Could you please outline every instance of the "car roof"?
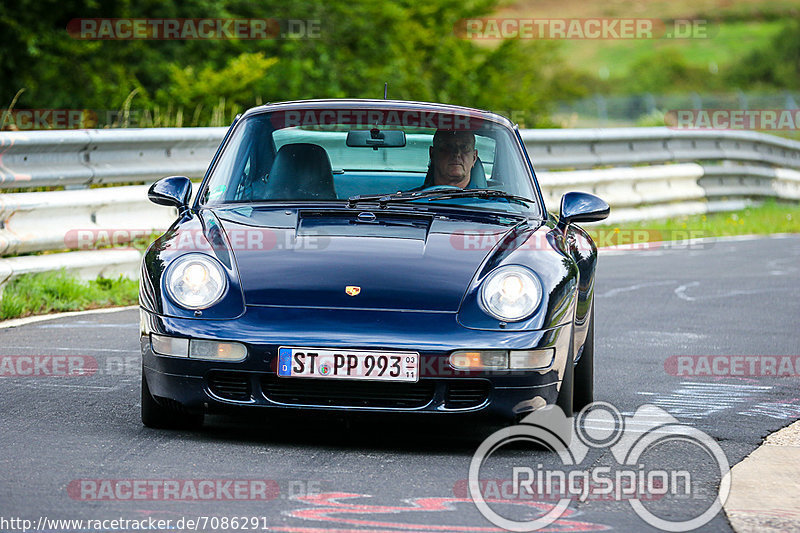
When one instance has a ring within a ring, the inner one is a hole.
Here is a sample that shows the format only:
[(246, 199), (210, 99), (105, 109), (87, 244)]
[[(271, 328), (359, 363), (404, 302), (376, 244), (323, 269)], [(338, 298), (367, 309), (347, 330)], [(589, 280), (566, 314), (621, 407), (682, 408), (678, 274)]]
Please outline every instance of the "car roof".
[(473, 108), (448, 104), (399, 100), (367, 99), (311, 99), (271, 103), (249, 109), (243, 114), (242, 118), (253, 115), (279, 111), (285, 111), (297, 109), (382, 109), (426, 111), (440, 113), (447, 113), (471, 115), (481, 119), (490, 121), (513, 128), (514, 124), (507, 118), (492, 112)]

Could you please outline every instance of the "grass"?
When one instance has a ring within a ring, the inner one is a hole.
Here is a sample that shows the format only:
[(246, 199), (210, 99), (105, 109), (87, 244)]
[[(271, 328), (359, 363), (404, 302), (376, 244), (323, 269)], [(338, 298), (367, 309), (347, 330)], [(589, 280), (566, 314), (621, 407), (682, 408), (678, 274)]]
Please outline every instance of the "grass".
[(769, 46), (773, 37), (780, 31), (786, 20), (800, 15), (800, 4), (795, 0), (613, 0), (607, 1), (565, 0), (514, 0), (498, 11), (497, 17), (548, 19), (647, 18), (665, 21), (680, 20), (694, 20), (707, 21), (707, 38), (667, 39), (566, 39), (561, 41), (562, 51), (561, 55), (566, 63), (576, 70), (607, 81), (616, 87), (632, 75), (636, 64), (647, 61), (662, 49), (673, 49), (681, 55), (689, 66), (707, 69), (712, 79), (725, 74), (727, 69), (751, 51)]
[(741, 19), (772, 19), (791, 15), (798, 11), (797, 0), (622, 0), (600, 1), (572, 0), (516, 0), (501, 10), (502, 15), (509, 16), (548, 18), (638, 17), (646, 17), (667, 19), (684, 18), (712, 18), (720, 20)]
[(775, 35), (783, 28), (782, 21), (748, 21), (746, 22), (709, 22), (708, 38), (635, 40), (565, 40), (563, 47), (563, 56), (566, 62), (576, 69), (590, 74), (606, 76), (612, 80), (630, 75), (634, 64), (650, 57), (657, 51), (664, 49), (673, 49), (680, 52), (688, 65), (709, 69), (709, 75), (716, 72), (723, 73), (726, 65), (732, 64), (752, 50), (768, 46)]
[(138, 300), (138, 281), (121, 277), (116, 279), (102, 278), (85, 282), (63, 271), (20, 276), (6, 285), (0, 301), (0, 320), (57, 312), (82, 310), (135, 304)]
[(736, 211), (704, 215), (683, 216), (669, 219), (633, 222), (615, 225), (585, 225), (586, 229), (600, 246), (669, 240), (683, 240), (688, 238), (734, 236), (739, 235), (764, 235), (782, 233), (800, 233), (800, 203), (789, 204), (768, 201), (763, 204)]

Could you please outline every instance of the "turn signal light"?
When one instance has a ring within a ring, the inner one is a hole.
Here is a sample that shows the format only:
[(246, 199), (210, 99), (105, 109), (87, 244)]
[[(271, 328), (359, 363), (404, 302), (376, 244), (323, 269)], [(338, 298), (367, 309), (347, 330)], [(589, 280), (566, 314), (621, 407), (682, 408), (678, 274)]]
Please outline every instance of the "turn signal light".
[(556, 352), (553, 348), (533, 350), (482, 350), (453, 352), (450, 356), (450, 364), (453, 368), (465, 370), (479, 370), (483, 369), (492, 370), (500, 369), (521, 370), (541, 369), (551, 366)]

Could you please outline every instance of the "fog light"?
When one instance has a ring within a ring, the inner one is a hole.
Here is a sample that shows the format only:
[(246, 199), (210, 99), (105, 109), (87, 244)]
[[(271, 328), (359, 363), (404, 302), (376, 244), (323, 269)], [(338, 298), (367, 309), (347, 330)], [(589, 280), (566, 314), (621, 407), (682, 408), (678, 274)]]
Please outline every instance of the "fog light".
[(504, 369), (508, 367), (508, 352), (504, 350), (487, 350), (485, 351), (461, 351), (455, 352), (450, 355), (450, 363), (454, 368), (461, 369)]
[(511, 351), (509, 359), (511, 369), (532, 369), (545, 368), (551, 366), (554, 358), (555, 351), (552, 347), (547, 349), (537, 350)]
[(240, 361), (245, 359), (247, 355), (247, 349), (243, 344), (230, 342), (222, 342), (192, 339), (189, 345), (189, 358), (202, 359), (232, 361)]
[(157, 354), (178, 357), (188, 357), (189, 347), (189, 339), (185, 338), (180, 338), (151, 334), (151, 345), (153, 352)]

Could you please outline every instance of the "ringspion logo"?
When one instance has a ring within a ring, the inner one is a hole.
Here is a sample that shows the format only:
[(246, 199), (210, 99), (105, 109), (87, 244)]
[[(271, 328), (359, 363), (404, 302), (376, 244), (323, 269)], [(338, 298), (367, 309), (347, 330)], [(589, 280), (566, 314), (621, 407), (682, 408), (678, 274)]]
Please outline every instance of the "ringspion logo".
[[(558, 406), (548, 406), (531, 413), (514, 426), (498, 430), (481, 443), (471, 460), (468, 479), (469, 493), (479, 512), (494, 525), (510, 531), (533, 531), (547, 527), (567, 513), (571, 502), (593, 500), (626, 501), (641, 519), (651, 526), (668, 531), (690, 531), (701, 527), (718, 515), (730, 492), (729, 462), (716, 440), (698, 429), (681, 423), (666, 411), (654, 405), (641, 405), (633, 415), (625, 415), (607, 402), (596, 402), (587, 406), (573, 418), (568, 418)], [(501, 448), (516, 443), (527, 443), (554, 451), (560, 464), (553, 466), (538, 464), (534, 455), (516, 455), (519, 459), (502, 458)], [(512, 503), (524, 500), (549, 502), (537, 516), (505, 516), (488, 504), (500, 501)], [(681, 460), (677, 468), (655, 468), (645, 459), (652, 450), (661, 450), (667, 446), (677, 446)], [(662, 515), (665, 506), (646, 506), (647, 502), (665, 500), (676, 501), (693, 501), (692, 507), (684, 516)], [(590, 454), (592, 450), (610, 451), (616, 466), (597, 465)], [(704, 487), (718, 485), (720, 489), (709, 492)], [(695, 464), (700, 468), (690, 471), (688, 464)], [(488, 471), (495, 475), (481, 474)]]

